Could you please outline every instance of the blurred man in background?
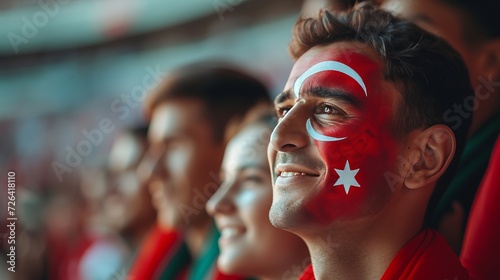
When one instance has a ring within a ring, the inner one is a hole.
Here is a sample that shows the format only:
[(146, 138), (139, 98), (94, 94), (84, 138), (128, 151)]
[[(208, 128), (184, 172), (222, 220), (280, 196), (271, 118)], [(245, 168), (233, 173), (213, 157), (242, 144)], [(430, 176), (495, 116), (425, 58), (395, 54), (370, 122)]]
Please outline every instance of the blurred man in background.
[(172, 240), (166, 245), (163, 259), (157, 259), (162, 265), (151, 267), (148, 276), (138, 272), (134, 267), (130, 275), (137, 277), (151, 277), (147, 279), (181, 279), (186, 277), (190, 279), (225, 279), (215, 268), (215, 263), (218, 252), (217, 240), (218, 236), (212, 220), (205, 211), (205, 203), (217, 189), (219, 185), (219, 171), (227, 141), (235, 132), (231, 127), (241, 121), (248, 110), (260, 102), (269, 102), (269, 97), (266, 89), (260, 82), (244, 73), (225, 67), (196, 64), (173, 72), (149, 98), (146, 105), (147, 115), (151, 121), (149, 135), (150, 147), (139, 170), (149, 183), (160, 226), (169, 231), (179, 233), (171, 236)]
[(139, 126), (124, 130), (117, 135), (112, 143), (107, 163), (100, 172), (87, 174), (82, 189), (88, 205), (89, 222), (87, 224), (87, 230), (92, 238), (92, 243), (85, 251), (79, 263), (79, 274), (83, 280), (88, 279), (108, 279), (114, 276), (118, 278), (127, 272), (136, 252), (155, 225), (156, 217), (156, 212), (151, 203), (151, 198), (146, 184), (138, 179), (136, 170), (138, 164), (148, 147), (147, 136), (148, 126)]
[(130, 255), (128, 261), (123, 264), (125, 271), (130, 264), (131, 259), (136, 253), (148, 234), (155, 225), (156, 219), (156, 212), (152, 205), (151, 198), (146, 184), (137, 178), (137, 166), (140, 160), (146, 151), (148, 146), (147, 136), (148, 126), (140, 126), (126, 130), (118, 135), (112, 145), (108, 161), (108, 187), (103, 199), (103, 212), (106, 224), (124, 240), (129, 250)]
[(151, 198), (147, 186), (141, 182), (137, 176), (136, 168), (140, 160), (148, 147), (147, 136), (148, 126), (143, 126), (130, 129), (122, 133), (117, 137), (112, 146), (109, 158), (108, 169), (108, 181), (109, 187), (105, 195), (103, 208), (107, 223), (117, 232), (122, 236), (133, 252), (140, 246), (146, 234), (150, 231), (156, 220), (156, 212), (152, 205)]

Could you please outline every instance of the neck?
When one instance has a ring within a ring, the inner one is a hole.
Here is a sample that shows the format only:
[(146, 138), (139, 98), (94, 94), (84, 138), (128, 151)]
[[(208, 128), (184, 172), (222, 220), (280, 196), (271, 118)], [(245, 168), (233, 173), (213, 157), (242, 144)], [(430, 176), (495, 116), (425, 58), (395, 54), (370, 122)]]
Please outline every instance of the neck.
[[(339, 279), (380, 279), (392, 259), (396, 254), (398, 250), (391, 246), (392, 248), (381, 246), (368, 246), (371, 244), (360, 244), (354, 240), (347, 242), (335, 242), (333, 247), (325, 246), (325, 242), (311, 241), (306, 241), (311, 250), (311, 255), (315, 277), (317, 280), (338, 278)], [(322, 235), (320, 239), (327, 239), (329, 235)]]
[[(361, 223), (353, 223), (341, 228), (335, 227), (303, 237), (310, 250), (315, 278), (319, 280), (328, 279), (380, 279), (395, 256), (409, 241), (421, 231), (421, 223), (414, 223), (422, 218), (417, 214), (412, 216), (407, 213), (388, 216), (384, 219), (380, 218), (375, 220), (368, 225)], [(411, 221), (406, 223), (400, 221)]]
[(210, 219), (206, 220), (190, 227), (185, 230), (185, 239), (188, 249), (190, 253), (193, 258), (198, 258), (201, 254), (210, 230), (212, 224)]
[(261, 273), (256, 275), (259, 280), (271, 280), (294, 279), (298, 279), (299, 277), (310, 264), (311, 262), (309, 251), (305, 243), (301, 242), (299, 247), (290, 247), (288, 251), (292, 250), (294, 254), (290, 254), (286, 257), (281, 257), (279, 264), (277, 263), (271, 267), (268, 267), (267, 271), (262, 271)]
[[(287, 263), (285, 268), (279, 269), (279, 271), (275, 271), (267, 273), (262, 273), (261, 275), (257, 275), (256, 278), (260, 280), (271, 280), (294, 279), (298, 279), (305, 269), (309, 266), (310, 262), (310, 257), (308, 257), (309, 253), (307, 251), (307, 255), (300, 254), (300, 252), (296, 252), (301, 256), (302, 260), (300, 261), (297, 260), (295, 263)], [(296, 253), (294, 250), (294, 254)]]

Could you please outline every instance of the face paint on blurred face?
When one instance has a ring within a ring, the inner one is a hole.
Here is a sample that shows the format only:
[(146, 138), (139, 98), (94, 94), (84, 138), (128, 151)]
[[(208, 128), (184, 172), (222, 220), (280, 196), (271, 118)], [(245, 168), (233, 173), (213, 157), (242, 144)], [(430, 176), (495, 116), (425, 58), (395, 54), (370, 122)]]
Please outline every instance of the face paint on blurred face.
[[(351, 106), (343, 107), (347, 116), (343, 116), (327, 114), (342, 108), (326, 109), (318, 112), (306, 121), (306, 130), (310, 137), (314, 139), (314, 143), (326, 167), (326, 174), (323, 178), (322, 187), (317, 195), (306, 206), (311, 215), (324, 222), (329, 222), (336, 218), (343, 218), (348, 219), (362, 213), (366, 214), (374, 210), (369, 202), (384, 200), (390, 191), (383, 177), (395, 155), (397, 145), (391, 132), (391, 125), (393, 118), (392, 108), (384, 102), (384, 92), (380, 83), (382, 76), (379, 65), (366, 56), (351, 52), (339, 54), (339, 52), (327, 52), (310, 61), (312, 65), (294, 82), (294, 92), (297, 98), (307, 98), (307, 92), (319, 88), (334, 90), (344, 95), (344, 100), (350, 100)], [(330, 101), (334, 107), (340, 101)]]

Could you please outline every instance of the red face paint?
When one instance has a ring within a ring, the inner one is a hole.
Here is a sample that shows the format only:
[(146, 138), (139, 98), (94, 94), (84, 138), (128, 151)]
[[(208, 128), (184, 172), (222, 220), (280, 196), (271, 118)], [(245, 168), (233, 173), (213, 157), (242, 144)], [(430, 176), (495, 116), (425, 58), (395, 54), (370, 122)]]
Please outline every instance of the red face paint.
[[(325, 61), (334, 61), (343, 63), (353, 69), (362, 79), (366, 88), (366, 94), (360, 83), (347, 74), (336, 71), (324, 71), (309, 76), (302, 85), (299, 98), (307, 99), (307, 90), (317, 87), (335, 89), (345, 92), (355, 101), (356, 105), (340, 105), (339, 107), (348, 109), (346, 118), (337, 117), (332, 121), (324, 121), (312, 114), (310, 120), (315, 131), (327, 137), (341, 137), (345, 139), (337, 141), (328, 141), (314, 140), (319, 155), (325, 164), (326, 170), (319, 192), (307, 203), (306, 209), (308, 216), (315, 217), (320, 223), (327, 223), (337, 220), (349, 220), (375, 213), (382, 207), (389, 197), (391, 191), (384, 177), (384, 173), (391, 169), (396, 157), (398, 143), (391, 128), (394, 121), (393, 102), (394, 97), (383, 91), (382, 84), (383, 78), (381, 69), (378, 63), (361, 54), (347, 51), (331, 50), (320, 54), (309, 61), (307, 69), (316, 64)], [(343, 101), (333, 101), (333, 105), (337, 104)]]

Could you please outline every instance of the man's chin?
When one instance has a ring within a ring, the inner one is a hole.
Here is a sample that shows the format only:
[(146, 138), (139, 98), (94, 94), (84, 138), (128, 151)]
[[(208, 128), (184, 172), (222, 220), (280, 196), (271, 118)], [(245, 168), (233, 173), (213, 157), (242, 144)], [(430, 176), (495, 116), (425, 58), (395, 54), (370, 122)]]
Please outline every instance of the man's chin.
[(176, 221), (177, 219), (168, 213), (162, 213), (162, 211), (159, 211), (157, 214), (157, 223), (161, 228), (166, 229), (178, 229), (179, 227), (179, 223), (180, 222)]
[(299, 228), (304, 225), (301, 221), (301, 213), (299, 205), (290, 205), (281, 201), (273, 202), (273, 203), (270, 209), (269, 216), (270, 221), (273, 226), (280, 229), (287, 230), (291, 230), (297, 228)]

